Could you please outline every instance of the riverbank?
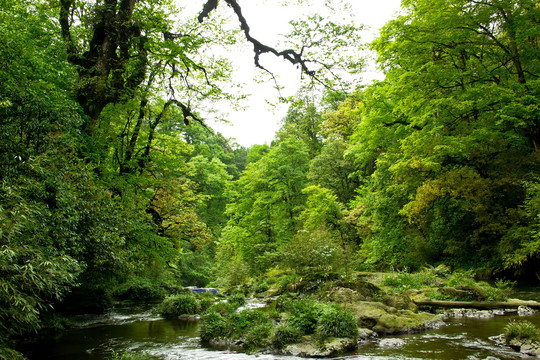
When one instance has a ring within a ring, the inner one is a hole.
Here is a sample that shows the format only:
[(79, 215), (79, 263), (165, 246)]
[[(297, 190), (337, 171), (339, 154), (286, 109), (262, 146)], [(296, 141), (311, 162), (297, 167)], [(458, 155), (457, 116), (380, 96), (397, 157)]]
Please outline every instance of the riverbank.
[[(436, 309), (447, 303), (462, 304), (481, 304), (486, 308), (490, 303), (496, 308), (508, 303), (508, 308), (516, 308), (528, 304), (534, 307), (540, 307), (537, 302), (509, 301), (510, 283), (499, 282), (494, 285), (475, 281), (466, 273), (450, 273), (444, 266), (425, 270), (416, 274), (396, 273), (392, 274), (358, 273), (341, 276), (334, 273), (278, 274), (224, 291), (232, 296), (241, 295), (270, 300), (267, 308), (243, 312), (239, 315), (227, 311), (215, 312), (210, 308), (209, 313), (202, 318), (202, 342), (208, 345), (228, 346), (233, 349), (257, 353), (271, 353), (312, 357), (323, 357), (339, 355), (357, 349), (360, 343), (370, 338), (409, 333), (421, 332), (442, 326), (446, 315), (436, 313)], [(329, 327), (336, 330), (328, 332)]]

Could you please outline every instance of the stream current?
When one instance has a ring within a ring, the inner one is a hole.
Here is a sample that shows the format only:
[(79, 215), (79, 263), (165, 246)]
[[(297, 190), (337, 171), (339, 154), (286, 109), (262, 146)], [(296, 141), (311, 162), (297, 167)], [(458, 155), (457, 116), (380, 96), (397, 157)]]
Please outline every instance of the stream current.
[[(167, 320), (153, 315), (148, 306), (118, 305), (104, 314), (79, 316), (74, 319), (76, 325), (59, 336), (31, 343), (20, 344), (18, 348), (31, 360), (53, 359), (58, 360), (100, 360), (109, 359), (113, 353), (132, 352), (147, 353), (166, 360), (299, 360), (297, 357), (266, 354), (248, 354), (235, 352), (224, 349), (210, 349), (201, 346), (198, 336), (198, 321)], [(415, 334), (394, 335), (373, 339), (361, 344), (358, 350), (352, 353), (334, 358), (346, 360), (419, 359), (465, 359), (469, 360), (480, 359), (524, 359), (528, 358), (506, 347), (496, 345), (489, 337), (498, 335), (509, 321), (517, 318), (530, 321), (540, 328), (540, 311), (533, 315), (519, 317), (514, 313), (487, 318), (454, 318), (447, 320), (445, 325), (439, 328)], [(540, 288), (535, 291), (521, 292), (515, 296), (523, 299), (540, 300)]]

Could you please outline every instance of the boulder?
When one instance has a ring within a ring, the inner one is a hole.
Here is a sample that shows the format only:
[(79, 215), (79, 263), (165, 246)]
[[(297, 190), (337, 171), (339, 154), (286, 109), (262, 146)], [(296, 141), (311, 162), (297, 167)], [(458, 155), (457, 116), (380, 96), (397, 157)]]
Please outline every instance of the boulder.
[(443, 323), (440, 317), (433, 314), (422, 312), (418, 313), (408, 310), (399, 310), (381, 303), (375, 302), (356, 302), (347, 306), (353, 313), (357, 320), (358, 327), (367, 328), (379, 334), (389, 334), (413, 332), (440, 326)]
[(322, 345), (310, 337), (306, 337), (304, 342), (295, 344), (291, 344), (285, 347), (283, 351), (284, 354), (302, 357), (319, 358), (323, 358), (342, 354), (354, 350), (357, 346), (357, 340), (350, 338), (328, 338)]

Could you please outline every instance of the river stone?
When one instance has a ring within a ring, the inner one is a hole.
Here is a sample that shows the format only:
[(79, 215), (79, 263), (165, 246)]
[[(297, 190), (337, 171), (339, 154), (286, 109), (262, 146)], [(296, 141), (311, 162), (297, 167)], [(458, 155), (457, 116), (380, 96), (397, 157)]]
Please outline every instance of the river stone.
[(490, 318), (495, 316), (495, 312), (491, 310), (481, 310), (473, 309), (459, 308), (454, 309), (449, 309), (442, 312), (441, 315), (446, 318), (450, 317), (459, 318)]
[(285, 347), (283, 351), (284, 354), (302, 357), (321, 358), (333, 356), (354, 350), (357, 346), (357, 343), (355, 339), (347, 338), (330, 338), (321, 345), (312, 339), (306, 342), (295, 344), (291, 344)]
[(517, 312), (519, 316), (526, 316), (533, 315), (536, 311), (531, 308), (523, 305), (518, 307)]
[(405, 343), (406, 342), (402, 339), (394, 338), (387, 338), (385, 339), (381, 339), (378, 344), (379, 346), (384, 347), (399, 347), (404, 345)]
[(362, 328), (367, 328), (381, 334), (406, 333), (436, 327), (441, 323), (441, 319), (436, 315), (424, 312), (416, 313), (409, 310), (396, 310), (396, 309), (377, 302), (358, 302), (346, 305), (353, 313), (357, 321), (358, 326)]
[(372, 330), (365, 328), (358, 328), (358, 338), (361, 340), (367, 340), (377, 336), (377, 333)]

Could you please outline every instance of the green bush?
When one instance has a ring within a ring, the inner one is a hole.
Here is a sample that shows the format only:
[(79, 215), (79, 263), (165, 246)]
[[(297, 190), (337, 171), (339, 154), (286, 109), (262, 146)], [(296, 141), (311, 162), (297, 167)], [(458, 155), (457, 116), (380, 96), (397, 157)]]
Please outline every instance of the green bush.
[(269, 345), (270, 341), (270, 336), (274, 325), (270, 322), (263, 322), (263, 323), (255, 325), (249, 328), (246, 333), (243, 337), (246, 350), (252, 350), (256, 348), (260, 348)]
[(431, 271), (425, 271), (427, 270), (416, 273), (411, 273), (401, 272), (397, 274), (386, 275), (384, 276), (382, 284), (390, 287), (397, 291), (401, 291), (411, 289), (419, 289), (438, 285), (439, 281), (436, 275)]
[(174, 317), (185, 314), (189, 315), (196, 314), (200, 313), (200, 303), (196, 297), (192, 294), (180, 294), (166, 297), (163, 301), (157, 308), (158, 313), (165, 317)]
[(227, 318), (223, 317), (218, 313), (214, 311), (209, 311), (201, 317), (200, 336), (201, 340), (206, 342), (213, 339), (221, 337), (225, 337), (229, 336), (230, 332), (230, 323)]
[(496, 280), (493, 286), (489, 284), (484, 282), (479, 284), (484, 292), (487, 294), (487, 300), (492, 301), (506, 301), (509, 297), (515, 282), (500, 280)]
[(315, 301), (305, 300), (297, 300), (285, 305), (285, 309), (289, 314), (288, 320), (291, 325), (300, 330), (304, 334), (310, 334), (314, 333), (317, 326), (318, 320), (325, 308), (324, 304), (319, 303)]
[(274, 328), (270, 341), (275, 348), (280, 349), (284, 347), (285, 345), (297, 342), (301, 339), (302, 335), (301, 330), (287, 323), (288, 324), (282, 324)]
[(344, 338), (356, 338), (358, 335), (358, 328), (355, 317), (350, 311), (334, 307), (329, 307), (319, 316), (316, 332), (317, 336), (321, 338), (335, 337)]
[(124, 300), (151, 300), (162, 299), (166, 296), (165, 291), (159, 284), (155, 283), (148, 279), (142, 278), (130, 278), (123, 284), (114, 292), (114, 296), (119, 299)]
[(469, 286), (474, 287), (478, 285), (474, 279), (475, 273), (471, 270), (466, 271), (462, 270), (457, 270), (451, 274), (447, 282), (446, 283), (447, 286), (454, 286), (458, 285), (465, 286)]
[(212, 294), (208, 292), (207, 292), (199, 295), (198, 294), (198, 298), (200, 306), (200, 312), (203, 313), (205, 312), (215, 304), (216, 298)]
[(233, 292), (227, 299), (228, 303), (232, 305), (233, 307), (237, 308), (246, 304), (246, 298), (244, 294), (240, 292)]
[(271, 324), (271, 321), (267, 315), (263, 310), (259, 309), (249, 309), (243, 311), (231, 314), (230, 319), (232, 326), (231, 336), (234, 338), (242, 338), (248, 333), (249, 329), (261, 324)]
[(507, 324), (504, 329), (504, 334), (507, 345), (513, 340), (525, 340), (540, 341), (539, 337), (540, 333), (537, 327), (529, 321), (524, 320), (520, 321), (512, 321)]
[(216, 312), (221, 315), (224, 316), (228, 315), (234, 312), (236, 308), (231, 304), (227, 302), (222, 301), (220, 302), (216, 302), (212, 305), (205, 311), (210, 312)]

